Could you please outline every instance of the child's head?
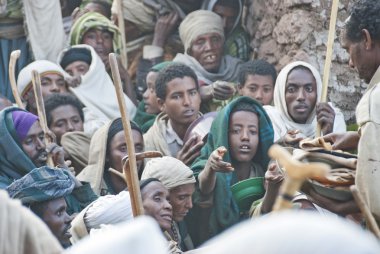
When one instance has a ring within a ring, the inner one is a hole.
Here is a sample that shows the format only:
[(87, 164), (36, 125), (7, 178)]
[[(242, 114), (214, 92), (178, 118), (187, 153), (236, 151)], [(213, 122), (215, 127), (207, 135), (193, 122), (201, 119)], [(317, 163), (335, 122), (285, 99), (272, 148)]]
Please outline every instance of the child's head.
[(277, 77), (277, 73), (273, 65), (268, 63), (264, 60), (253, 60), (255, 61), (250, 61), (244, 64), (241, 69), (239, 74), (239, 78), (238, 91), (240, 95), (250, 97), (258, 101), (263, 105), (270, 105), (273, 99), (273, 95), (275, 82)]
[(200, 96), (197, 76), (191, 68), (183, 64), (172, 64), (161, 70), (158, 75), (156, 82), (156, 92), (158, 103), (162, 112), (166, 113), (171, 121), (172, 124), (187, 125), (191, 124), (198, 116), (201, 100)]
[(235, 107), (232, 111), (230, 115), (229, 122), (229, 130), (228, 134), (229, 142), (229, 148), (231, 159), (232, 161), (243, 162), (250, 162), (256, 154), (259, 144), (259, 118), (258, 113), (253, 105), (251, 105), (245, 102), (242, 102)]

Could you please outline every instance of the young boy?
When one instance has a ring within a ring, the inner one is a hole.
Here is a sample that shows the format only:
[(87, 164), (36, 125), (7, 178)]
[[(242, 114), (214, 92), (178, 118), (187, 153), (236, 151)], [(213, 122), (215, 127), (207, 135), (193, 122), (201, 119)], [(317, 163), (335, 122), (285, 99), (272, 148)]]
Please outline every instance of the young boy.
[(269, 63), (264, 60), (253, 60), (245, 63), (242, 67), (239, 73), (239, 83), (237, 87), (239, 95), (243, 96), (247, 96), (252, 98), (258, 101), (263, 105), (271, 105), (273, 98), (274, 88), (277, 76), (277, 73), (273, 65)]
[(182, 142), (187, 129), (191, 123), (199, 117), (199, 111), (201, 100), (199, 92), (198, 80), (196, 75), (192, 69), (183, 64), (171, 64), (159, 72), (156, 82), (156, 93), (158, 103), (162, 112), (157, 117), (153, 125), (144, 136), (146, 150), (154, 150), (162, 152), (163, 155), (175, 157), (189, 166), (199, 154), (203, 143), (197, 136), (192, 137), (185, 143)]
[(206, 226), (201, 223), (188, 223), (194, 227), (198, 227), (192, 229), (192, 233), (199, 234), (206, 231), (209, 235), (203, 235), (197, 240), (201, 242), (213, 236), (238, 222), (242, 217), (243, 211), (240, 210), (232, 196), (231, 185), (243, 180), (255, 177), (263, 177), (265, 173), (269, 159), (267, 152), (273, 141), (273, 129), (268, 116), (260, 104), (256, 101), (248, 97), (244, 96), (236, 99), (231, 102), (221, 111), (218, 114), (212, 125), (205, 147), (202, 149), (202, 153), (192, 166), (195, 175), (198, 179), (199, 185), (194, 196), (199, 198), (194, 200), (194, 210), (202, 216), (208, 216)]

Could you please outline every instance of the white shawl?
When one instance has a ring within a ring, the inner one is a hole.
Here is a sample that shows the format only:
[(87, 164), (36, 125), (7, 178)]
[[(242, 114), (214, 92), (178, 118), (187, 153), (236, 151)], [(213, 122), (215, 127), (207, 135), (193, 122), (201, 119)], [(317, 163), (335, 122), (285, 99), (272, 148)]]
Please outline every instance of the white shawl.
[[(274, 130), (274, 142), (275, 142), (286, 134), (290, 130), (298, 130), (302, 133), (300, 135), (304, 137), (314, 137), (317, 125), (316, 116), (316, 109), (314, 108), (305, 124), (299, 124), (293, 121), (288, 112), (285, 99), (285, 89), (288, 75), (296, 66), (303, 66), (309, 69), (312, 73), (316, 81), (317, 89), (317, 103), (321, 101), (322, 83), (321, 78), (318, 71), (308, 63), (300, 61), (296, 61), (287, 65), (282, 69), (277, 78), (274, 91), (274, 106), (264, 106), (264, 108), (271, 119)], [(335, 114), (333, 132), (346, 132), (346, 126), (343, 115), (338, 108), (333, 107)]]
[[(82, 102), (93, 117), (104, 123), (106, 123), (111, 120), (120, 116), (120, 112), (114, 85), (110, 77), (106, 71), (103, 62), (92, 47), (87, 45), (76, 45), (71, 48), (85, 48), (91, 51), (92, 62), (87, 73), (81, 77), (81, 83), (78, 87), (70, 88), (70, 91)], [(136, 112), (136, 107), (132, 102), (127, 95), (124, 95), (125, 100), (129, 116), (132, 120)], [(59, 56), (59, 63), (67, 49), (66, 48)]]

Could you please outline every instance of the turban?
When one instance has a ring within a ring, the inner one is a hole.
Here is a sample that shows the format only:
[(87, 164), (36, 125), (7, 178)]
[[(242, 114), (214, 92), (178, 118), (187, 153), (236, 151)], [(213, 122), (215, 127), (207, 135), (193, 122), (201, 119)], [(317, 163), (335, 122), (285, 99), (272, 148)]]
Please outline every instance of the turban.
[(31, 63), (25, 67), (21, 70), (18, 76), (17, 83), (18, 91), (21, 97), (22, 97), (28, 92), (32, 85), (32, 70), (36, 70), (41, 76), (43, 75), (52, 73), (57, 74), (64, 76), (64, 72), (62, 68), (58, 65), (52, 62), (45, 60), (38, 60)]
[(31, 113), (24, 111), (18, 110), (20, 111), (12, 111), (11, 114), (12, 112), (13, 125), (18, 138), (19, 143), (22, 143), (23, 141), (26, 137), (31, 127), (38, 119), (38, 117)]
[(85, 62), (89, 65), (91, 65), (91, 60), (92, 60), (90, 51), (84, 48), (71, 48), (65, 52), (60, 62), (60, 66), (61, 64), (62, 68), (65, 68), (73, 62), (77, 61), (81, 61)]
[(20, 199), (23, 204), (26, 205), (52, 200), (59, 198), (64, 197), (71, 193), (73, 189), (75, 184), (73, 180), (67, 171), (61, 169), (44, 166), (44, 167), (34, 169), (23, 177), (15, 181), (6, 188), (11, 198)]
[[(155, 11), (151, 8), (144, 4), (142, 0), (122, 0), (123, 15), (125, 19), (135, 24), (141, 31), (146, 32), (150, 32), (154, 31), (155, 25)], [(113, 14), (117, 14), (118, 9), (117, 8), (117, 1), (113, 1), (111, 10)]]
[(185, 54), (190, 47), (193, 41), (199, 36), (204, 34), (215, 33), (219, 34), (224, 39), (224, 33), (223, 22), (220, 16), (214, 12), (203, 10), (198, 10), (193, 12), (186, 16), (186, 17), (181, 23), (179, 27), (179, 32), (181, 40), (184, 45)]
[(70, 45), (75, 45), (82, 44), (82, 40), (84, 35), (88, 30), (93, 29), (104, 29), (108, 31), (113, 34), (113, 49), (115, 53), (119, 54), (122, 46), (121, 37), (118, 27), (114, 25), (111, 21), (101, 14), (94, 12), (89, 12), (78, 18), (72, 26), (70, 33), (70, 37), (69, 39)]
[(149, 160), (144, 170), (141, 178), (142, 180), (150, 178), (157, 178), (162, 182), (164, 186), (170, 190), (178, 186), (191, 183), (196, 183), (195, 179), (193, 175), (193, 171), (188, 167), (181, 161), (175, 158), (167, 156), (160, 158), (156, 158)]

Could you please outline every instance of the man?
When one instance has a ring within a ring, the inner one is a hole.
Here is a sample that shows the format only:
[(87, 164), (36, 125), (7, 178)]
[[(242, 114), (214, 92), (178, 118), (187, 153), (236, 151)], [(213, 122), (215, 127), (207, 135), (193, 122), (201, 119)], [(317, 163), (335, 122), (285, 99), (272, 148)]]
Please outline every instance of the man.
[(212, 11), (219, 15), (223, 19), (224, 34), (226, 35), (226, 39), (224, 53), (231, 56), (236, 57), (244, 61), (248, 61), (250, 57), (251, 50), (249, 37), (247, 32), (245, 32), (241, 25), (241, 20), (243, 9), (243, 0), (205, 0), (202, 5), (202, 9)]
[[(218, 106), (222, 103), (221, 101), (231, 98), (235, 92), (235, 86), (225, 82), (236, 82), (238, 79), (238, 71), (243, 61), (227, 55), (223, 55), (223, 47), (225, 38), (222, 20), (220, 16), (210, 11), (199, 10), (189, 14), (182, 22), (179, 28), (180, 36), (184, 46), (184, 54), (177, 54), (173, 61), (185, 64), (192, 68), (195, 72), (200, 83), (200, 93), (202, 102), (206, 104), (203, 112), (217, 110)], [(219, 100), (217, 103), (213, 99)]]
[(274, 130), (274, 142), (281, 142), (288, 146), (297, 144), (301, 139), (306, 137), (313, 138), (316, 131), (317, 122), (320, 124), (322, 133), (327, 134), (333, 132), (342, 132), (346, 131), (346, 127), (343, 115), (338, 109), (334, 108), (329, 104), (320, 102), (322, 87), (322, 82), (318, 71), (308, 63), (300, 61), (296, 61), (288, 64), (282, 69), (277, 78), (274, 90), (274, 106), (264, 106), (272, 122)]
[(156, 93), (162, 113), (158, 115), (153, 125), (144, 136), (145, 148), (147, 151), (152, 150), (160, 151), (163, 155), (175, 157), (189, 166), (195, 158), (199, 155), (203, 142), (195, 136), (191, 138), (184, 144), (183, 141), (186, 131), (190, 124), (199, 117), (200, 99), (197, 76), (190, 68), (182, 64), (172, 64), (160, 71), (156, 81)]
[[(37, 117), (30, 113), (14, 107), (9, 107), (0, 112), (0, 188), (4, 189), (14, 181), (24, 176), (35, 168), (45, 166), (47, 162), (48, 153), (52, 156), (53, 164), (63, 168), (67, 168), (64, 159), (64, 154), (63, 149), (53, 142), (47, 146), (45, 144), (45, 137)], [(79, 211), (91, 202), (97, 198), (88, 183), (78, 183), (72, 194), (66, 197), (66, 201), (68, 204), (68, 210), (69, 214)]]
[(242, 96), (247, 96), (252, 98), (258, 101), (263, 105), (271, 105), (273, 98), (274, 88), (277, 76), (277, 73), (273, 65), (269, 63), (264, 60), (253, 60), (245, 63), (242, 67), (239, 73), (239, 83), (237, 86), (238, 93)]
[(74, 97), (70, 95), (54, 94), (48, 98), (45, 102), (45, 109), (48, 128), (55, 134), (57, 141), (56, 139), (58, 145), (61, 145), (61, 139), (64, 134), (68, 132), (78, 131), (83, 132), (84, 116), (82, 108), (80, 102)]
[(70, 246), (70, 239), (71, 235), (69, 231), (72, 218), (66, 213), (67, 205), (64, 197), (71, 193), (75, 185), (79, 183), (71, 173), (62, 169), (56, 168), (51, 168), (44, 166), (46, 167), (37, 168), (33, 170), (7, 187), (7, 190), (10, 196), (15, 199), (20, 199), (23, 204), (28, 207), (39, 217), (44, 221), (51, 231), (61, 244), (65, 248)]
[(171, 229), (169, 232), (172, 237), (178, 244), (182, 251), (187, 251), (193, 249), (194, 247), (191, 239), (187, 232), (186, 223), (185, 225), (184, 218), (192, 207), (192, 195), (195, 190), (195, 179), (190, 168), (177, 159), (171, 157), (165, 156), (161, 158), (154, 158), (148, 162), (143, 172), (142, 179), (156, 178), (162, 182), (165, 187), (169, 190), (169, 200), (173, 210), (173, 220)]
[(0, 237), (0, 253), (7, 253), (22, 254), (26, 253), (33, 254), (55, 254), (62, 253), (62, 248), (59, 242), (53, 235), (45, 223), (26, 207), (22, 206), (20, 201), (9, 198), (8, 193), (4, 190), (0, 190), (0, 201), (1, 205), (0, 210), (0, 223), (2, 232), (7, 232), (5, 237)]
[(26, 103), (26, 109), (30, 112), (37, 115), (37, 108), (32, 81), (32, 70), (36, 70), (40, 74), (41, 80), (41, 90), (43, 98), (46, 98), (50, 95), (56, 93), (64, 93), (68, 92), (64, 78), (64, 72), (61, 67), (52, 62), (45, 60), (37, 60), (28, 65), (22, 69), (18, 76), (17, 83), (18, 91), (21, 97)]
[(356, 109), (356, 117), (359, 128), (359, 132), (351, 132), (327, 135), (324, 139), (333, 143), (333, 149), (338, 149), (349, 150), (354, 148), (358, 148), (358, 160), (356, 178), (356, 184), (379, 225), (380, 217), (380, 198), (378, 194), (380, 177), (379, 173), (380, 163), (379, 151), (380, 137), (380, 121), (378, 109), (379, 109), (380, 87), (380, 30), (378, 14), (380, 11), (380, 2), (373, 0), (360, 0), (352, 8), (350, 17), (346, 21), (343, 33), (342, 43), (344, 47), (350, 55), (349, 65), (357, 70), (359, 77), (369, 84), (369, 86), (359, 102)]

